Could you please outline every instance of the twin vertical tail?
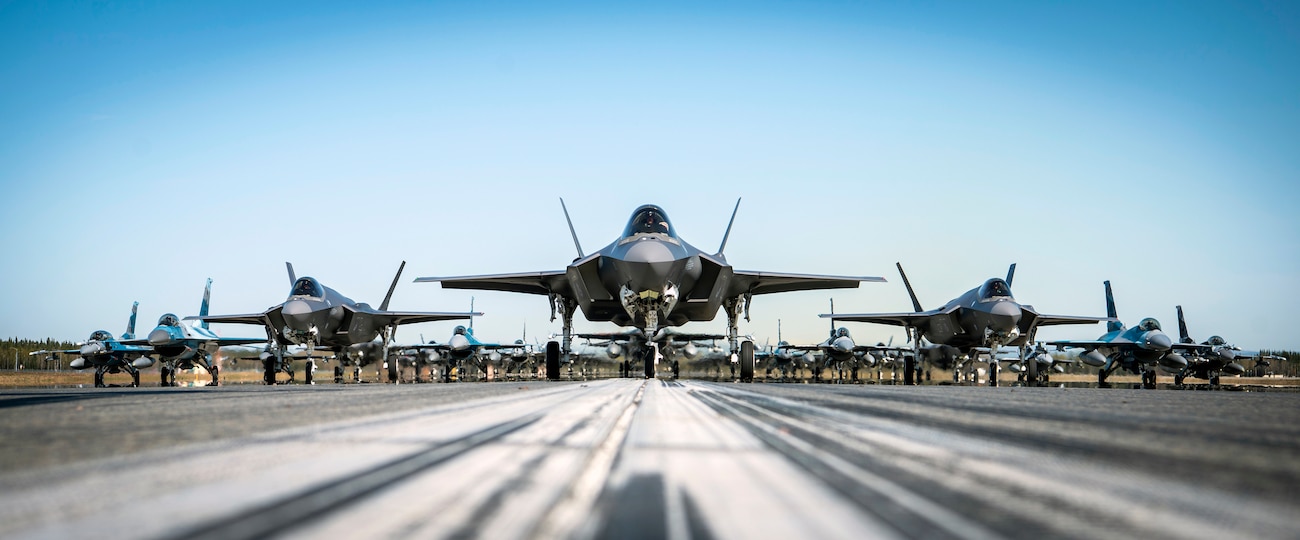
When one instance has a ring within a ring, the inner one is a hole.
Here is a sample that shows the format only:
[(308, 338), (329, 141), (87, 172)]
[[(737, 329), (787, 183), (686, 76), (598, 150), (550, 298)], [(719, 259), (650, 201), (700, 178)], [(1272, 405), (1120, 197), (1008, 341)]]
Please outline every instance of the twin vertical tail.
[(738, 212), (738, 208), (742, 199), (743, 198), (738, 198), (736, 205), (733, 209), (733, 213), (730, 219), (719, 248), (717, 252), (718, 256), (722, 256), (727, 242), (736, 216)]
[(579, 260), (585, 256), (579, 242), (576, 232), (570, 218), (567, 208), (562, 197), (560, 200), (571, 235), (578, 253)]
[(1191, 339), (1185, 321), (1183, 311), (1180, 305), (1176, 306), (1180, 338), (1180, 343), (1194, 343), (1194, 340)]
[(138, 301), (133, 303), (131, 313), (126, 331), (123, 335), (121, 339), (133, 339), (134, 337), (136, 323), (137, 317)]
[[(205, 288), (199, 312), (199, 317), (207, 316), (209, 313), (210, 297), (210, 291), (213, 279), (208, 278), (206, 282)], [(200, 322), (200, 327), (204, 328), (208, 328), (208, 324), (205, 320)]]
[(1107, 322), (1107, 328), (1108, 332), (1112, 332), (1124, 329), (1123, 324), (1118, 321), (1117, 313), (1110, 281), (1104, 281), (1106, 305), (1107, 305), (1107, 316), (1115, 320)]
[(379, 309), (381, 311), (387, 311), (392, 296), (394, 292), (404, 268), (406, 261), (402, 261), (396, 274)]
[(924, 311), (921, 306), (908, 279), (901, 266), (901, 263), (896, 262), (896, 266), (906, 287), (914, 308), (915, 312), (920, 312)]

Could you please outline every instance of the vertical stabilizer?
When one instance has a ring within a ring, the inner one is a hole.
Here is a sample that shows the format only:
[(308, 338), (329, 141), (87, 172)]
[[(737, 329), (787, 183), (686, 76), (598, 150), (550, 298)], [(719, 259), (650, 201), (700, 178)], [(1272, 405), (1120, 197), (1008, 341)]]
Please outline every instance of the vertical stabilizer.
[(379, 309), (381, 311), (387, 311), (392, 296), (399, 279), (404, 269), (406, 262), (402, 261), (396, 274)]
[(778, 343), (779, 345), (782, 341), (781, 332), (781, 321), (782, 320), (778, 319)]
[(121, 338), (125, 340), (134, 338), (135, 329), (137, 317), (138, 301), (133, 303), (129, 320), (126, 331)]
[(718, 255), (722, 255), (724, 251), (733, 224), (738, 211), (738, 208), (742, 198), (738, 198), (736, 205), (733, 209), (733, 213), (730, 219), (719, 248), (717, 252)]
[(834, 307), (833, 298), (830, 298), (830, 312), (831, 318), (829, 318), (830, 326), (830, 338), (834, 340), (835, 334), (835, 319), (833, 318), (834, 312)]
[[(469, 319), (468, 330), (472, 335), (474, 317), (470, 316)], [(474, 312), (474, 303), (475, 299), (472, 295), (471, 300), (470, 313)]]
[(570, 218), (567, 208), (562, 197), (560, 200), (565, 217), (578, 254), (579, 260), (585, 256), (579, 242), (576, 232)]
[[(210, 298), (210, 291), (213, 279), (208, 278), (205, 285), (205, 290), (203, 295), (199, 313), (200, 318), (209, 314)], [(208, 328), (208, 323), (205, 321), (201, 321), (199, 326), (203, 328)]]
[(1016, 267), (1016, 263), (1012, 263), (1010, 266), (1005, 280), (1009, 288), (1012, 284), (1012, 283)]
[(1107, 316), (1116, 320), (1107, 323), (1107, 328), (1108, 332), (1113, 332), (1124, 328), (1123, 324), (1118, 321), (1117, 312), (1110, 283), (1107, 279), (1104, 283), (1107, 312)]
[(1176, 307), (1180, 338), (1180, 343), (1194, 343), (1194, 340), (1190, 338), (1186, 323), (1185, 322), (1183, 311), (1180, 305), (1176, 306)]
[(905, 285), (913, 305), (915, 312), (920, 312), (924, 311), (921, 306), (908, 279), (901, 266), (901, 263), (896, 262), (896, 266)]
[(296, 281), (296, 277), (294, 269), (290, 262), (286, 261), (286, 266), (291, 287), (293, 286)]

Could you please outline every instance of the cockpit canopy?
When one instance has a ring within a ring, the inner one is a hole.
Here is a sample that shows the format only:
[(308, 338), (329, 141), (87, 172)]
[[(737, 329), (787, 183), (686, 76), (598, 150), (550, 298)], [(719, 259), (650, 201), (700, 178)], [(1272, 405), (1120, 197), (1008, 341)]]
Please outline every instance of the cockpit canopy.
[(162, 316), (158, 321), (157, 326), (169, 326), (174, 327), (180, 325), (180, 319), (174, 314), (169, 313)]
[(846, 327), (839, 327), (835, 332), (835, 338), (845, 337), (849, 337), (850, 336), (849, 332)]
[(107, 341), (113, 339), (112, 334), (107, 331), (101, 330), (97, 330), (92, 333), (89, 338), (89, 341)]
[(307, 296), (315, 298), (324, 298), (324, 289), (316, 279), (309, 277), (302, 277), (295, 282), (291, 293), (292, 296)]
[(1156, 319), (1152, 318), (1146, 318), (1141, 320), (1138, 326), (1142, 331), (1161, 331), (1162, 329), (1160, 323)]
[(676, 238), (676, 232), (662, 208), (654, 205), (644, 205), (634, 212), (623, 233), (624, 238), (644, 234), (662, 234)]
[(1219, 336), (1215, 335), (1210, 337), (1207, 341), (1208, 344), (1214, 346), (1221, 346), (1226, 345), (1226, 340)]
[(457, 325), (453, 331), (453, 335), (465, 335), (467, 328), (463, 325)]
[(1003, 279), (997, 278), (992, 278), (985, 282), (979, 289), (979, 300), (987, 300), (995, 298), (1011, 298), (1012, 294), (1009, 286)]

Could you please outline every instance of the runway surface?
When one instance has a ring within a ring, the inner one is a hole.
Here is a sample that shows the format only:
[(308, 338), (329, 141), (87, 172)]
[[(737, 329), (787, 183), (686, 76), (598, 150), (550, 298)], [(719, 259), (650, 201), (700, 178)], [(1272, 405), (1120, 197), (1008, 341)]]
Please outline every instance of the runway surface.
[(1211, 392), (1109, 389), (783, 385), (626, 380), (466, 384), (17, 390), (0, 393), (0, 536), (7, 538), (483, 537), (488, 538), (1038, 538), (1300, 538), (1300, 393)]

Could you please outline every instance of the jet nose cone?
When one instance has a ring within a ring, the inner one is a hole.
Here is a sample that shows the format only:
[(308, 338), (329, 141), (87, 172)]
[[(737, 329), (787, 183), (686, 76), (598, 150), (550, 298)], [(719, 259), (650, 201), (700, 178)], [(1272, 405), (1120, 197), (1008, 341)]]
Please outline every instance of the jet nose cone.
[(1151, 332), (1144, 339), (1144, 348), (1161, 351), (1170, 349), (1172, 345), (1172, 340), (1166, 335), (1160, 332)]
[(1022, 315), (1022, 311), (1019, 305), (1013, 302), (1003, 301), (993, 305), (990, 311), (993, 329), (999, 332), (1008, 332), (1017, 326)]
[(850, 338), (844, 337), (838, 337), (831, 343), (836, 352), (843, 353), (847, 353), (852, 351), (854, 347), (854, 343)]
[(470, 348), (470, 343), (468, 339), (462, 335), (456, 334), (451, 337), (448, 342), (448, 346), (453, 350), (460, 351), (466, 350)]
[(150, 332), (147, 339), (149, 344), (155, 346), (161, 346), (170, 344), (174, 341), (173, 336), (167, 330), (160, 328), (156, 328)]
[(312, 325), (314, 309), (312, 304), (303, 300), (292, 300), (284, 304), (281, 312), (288, 326), (293, 329), (303, 331), (309, 330)]
[(1225, 347), (1221, 347), (1217, 352), (1221, 359), (1231, 362), (1231, 361), (1235, 360), (1236, 354), (1231, 348)]

